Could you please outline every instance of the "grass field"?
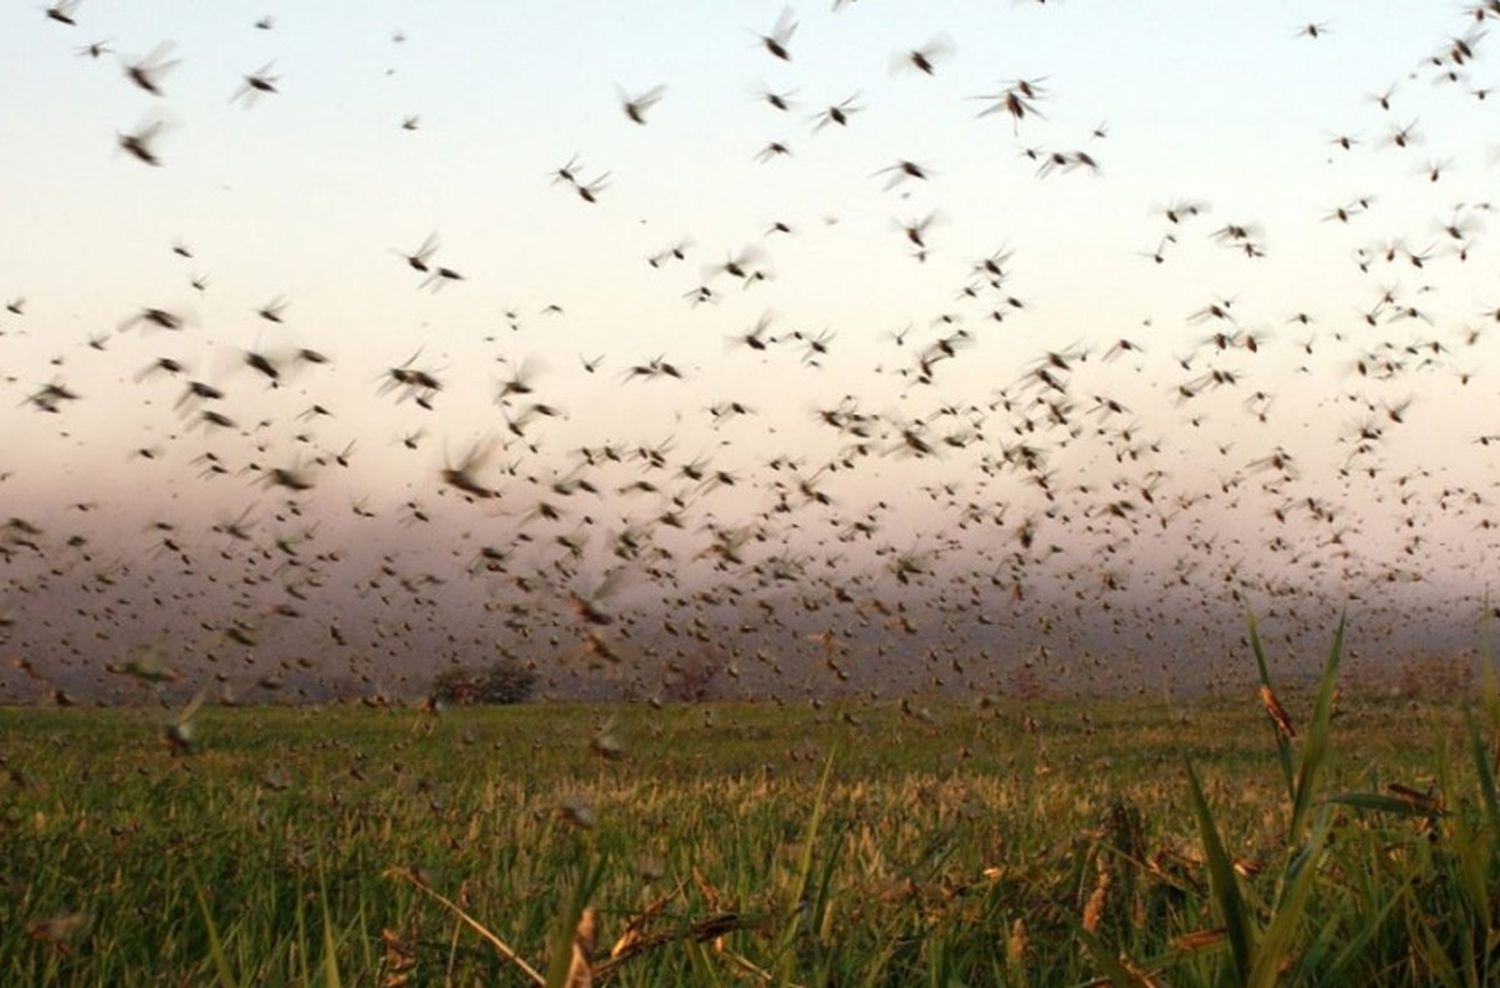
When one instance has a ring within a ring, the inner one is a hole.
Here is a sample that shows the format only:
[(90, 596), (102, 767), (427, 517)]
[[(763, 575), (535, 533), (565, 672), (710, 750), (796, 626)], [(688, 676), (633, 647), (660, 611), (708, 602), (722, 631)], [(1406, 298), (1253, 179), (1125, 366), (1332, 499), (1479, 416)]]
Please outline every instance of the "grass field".
[[(484, 710), (203, 708), (194, 719), (190, 753), (164, 741), (165, 710), (0, 710), (0, 983), (11, 985), (931, 985), (1495, 984), (1500, 978), (1500, 855), (1493, 781), (1494, 706), (1335, 698), (1331, 690), (1282, 697), (1297, 736), (1282, 736), (1255, 697), (1192, 701), (938, 703), (916, 710), (876, 702), (778, 707), (772, 703), (666, 707), (537, 705)], [(1188, 763), (1203, 780), (1200, 805)]]

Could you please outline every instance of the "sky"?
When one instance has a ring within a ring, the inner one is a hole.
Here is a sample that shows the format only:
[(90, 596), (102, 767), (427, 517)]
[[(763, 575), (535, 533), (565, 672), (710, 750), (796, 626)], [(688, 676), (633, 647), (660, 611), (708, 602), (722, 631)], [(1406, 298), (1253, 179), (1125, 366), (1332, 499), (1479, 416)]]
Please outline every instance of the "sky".
[[(455, 645), (435, 629), (461, 626), (481, 638), (520, 634), (544, 664), (589, 639), (568, 604), (614, 569), (630, 571), (613, 605), (651, 626), (672, 592), (756, 588), (793, 632), (739, 631), (749, 599), (685, 605), (723, 625), (731, 656), (806, 645), (824, 613), (836, 615), (867, 682), (933, 686), (910, 642), (882, 645), (881, 608), (912, 595), (935, 645), (976, 648), (975, 615), (1000, 613), (994, 676), (1048, 647), (1051, 610), (1087, 602), (1090, 648), (1137, 652), (1161, 613), (1190, 620), (1183, 653), (1213, 652), (1239, 634), (1237, 611), (1299, 595), (1318, 621), (1348, 605), (1366, 608), (1371, 647), (1398, 628), (1420, 647), (1459, 648), (1481, 607), (1495, 542), (1489, 520), (1500, 408), (1494, 378), (1495, 251), (1488, 241), (1497, 152), (1488, 29), (1457, 3), (1008, 2), (793, 4), (789, 61), (765, 49), (781, 3), (400, 3), (268, 5), (82, 1), (62, 24), (31, 3), (0, 10), (0, 301), (25, 300), (0, 318), (0, 511), (45, 533), (7, 554), (0, 597), (10, 648), (87, 684), (142, 643), (169, 636), (183, 678), (201, 677), (226, 625), (273, 611), (289, 584), (317, 588), (244, 663), (257, 671), (324, 640), (330, 613), (412, 627), (377, 665), (368, 641), (348, 667), (378, 680)], [(682, 639), (655, 629), (628, 660), (605, 659), (610, 680), (659, 681)], [(477, 447), (488, 497), (468, 503), (441, 475)], [(463, 275), (434, 289), (402, 258), (435, 233), (437, 263)], [(383, 569), (445, 581), (387, 602), (365, 584)], [(382, 384), (401, 366), (443, 381), (429, 408)], [(1041, 93), (1025, 119), (981, 113), (1021, 79)], [(131, 84), (123, 68), (169, 44), (158, 96)], [(160, 121), (154, 168), (121, 151), (118, 138)], [(611, 540), (639, 528), (669, 557), (621, 558)], [(665, 449), (661, 469), (600, 457), (604, 447)], [(743, 557), (725, 562), (711, 544), (729, 529), (756, 533)], [(728, 343), (764, 317), (776, 342), (762, 353)], [(847, 578), (859, 592), (821, 612), (782, 599), (827, 596)], [(476, 544), (504, 550), (505, 573), (469, 573)], [(576, 158), (580, 183), (607, 177), (591, 204), (555, 172)], [(147, 306), (182, 316), (178, 333), (130, 321)], [(51, 413), (31, 399), (50, 383), (80, 396)], [(635, 124), (618, 94), (665, 93)], [(225, 393), (216, 403), (178, 400), (189, 378)], [(932, 76), (912, 70), (902, 53), (936, 43)], [(921, 354), (953, 338), (957, 353), (923, 376)], [(251, 350), (282, 368), (278, 387), (245, 365)], [(931, 215), (919, 260), (900, 227)], [(733, 400), (755, 412), (716, 425), (708, 408)], [(715, 270), (748, 249), (754, 282)], [(912, 585), (898, 579), (898, 556), (932, 564)], [(816, 127), (815, 116), (847, 99), (848, 124)], [(39, 680), (12, 670), (0, 686), (27, 697)], [(266, 484), (274, 467), (308, 480), (306, 491)], [(683, 379), (627, 377), (659, 358)], [(236, 426), (208, 430), (194, 417), (210, 404)], [(249, 511), (251, 540), (213, 531)], [(918, 164), (926, 178), (888, 183), (898, 161)], [(533, 391), (495, 398), (521, 366)], [(1097, 163), (1043, 171), (1050, 151)], [(1240, 225), (1255, 254), (1211, 235)], [(1000, 255), (1004, 284), (988, 285), (980, 263)], [(1204, 208), (1174, 224), (1164, 208), (1188, 201)], [(660, 523), (676, 493), (685, 528)], [(599, 493), (546, 490), (584, 477)], [(301, 347), (329, 356), (330, 364), (298, 365)], [(849, 526), (870, 513), (880, 520), (871, 538)], [(184, 373), (142, 374), (164, 356)], [(812, 477), (831, 503), (796, 493)], [(169, 583), (183, 598), (142, 605)], [(277, 90), (245, 98), (252, 74)], [(1104, 358), (1120, 338), (1142, 349)], [(791, 153), (756, 160), (770, 141)], [(257, 313), (282, 299), (277, 323)]]

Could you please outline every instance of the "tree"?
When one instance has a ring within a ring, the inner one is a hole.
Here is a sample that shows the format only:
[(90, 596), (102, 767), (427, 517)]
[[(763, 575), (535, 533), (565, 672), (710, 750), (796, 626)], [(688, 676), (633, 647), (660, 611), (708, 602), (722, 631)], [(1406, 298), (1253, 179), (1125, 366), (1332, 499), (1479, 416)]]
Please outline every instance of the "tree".
[(698, 654), (667, 665), (668, 674), (663, 683), (662, 693), (665, 699), (674, 702), (701, 702), (709, 700), (715, 695), (718, 676), (722, 665), (713, 658)]
[(436, 702), (458, 706), (489, 704), (499, 705), (520, 703), (529, 699), (539, 681), (536, 672), (513, 656), (504, 656), (483, 669), (459, 666), (445, 670), (434, 678), (430, 690), (431, 697)]

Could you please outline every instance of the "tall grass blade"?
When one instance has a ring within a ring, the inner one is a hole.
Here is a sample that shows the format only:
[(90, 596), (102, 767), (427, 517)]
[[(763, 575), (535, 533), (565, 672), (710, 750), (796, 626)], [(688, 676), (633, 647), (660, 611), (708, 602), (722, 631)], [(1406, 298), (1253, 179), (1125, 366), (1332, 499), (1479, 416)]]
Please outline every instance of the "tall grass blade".
[(555, 919), (549, 942), (549, 961), (545, 982), (546, 988), (565, 988), (577, 982), (575, 975), (578, 965), (575, 961), (575, 943), (581, 932), (580, 924), (603, 875), (605, 866), (602, 858), (582, 866), (563, 910)]
[[(1295, 804), (1296, 792), (1294, 778), (1293, 757), (1290, 740), (1283, 731), (1273, 724), (1273, 730), (1276, 741), (1279, 762), (1287, 789), (1289, 802)], [(1257, 663), (1261, 685), (1274, 693), (1274, 688), (1253, 612), (1247, 612), (1251, 648)]]
[(1385, 923), (1390, 914), (1402, 900), (1401, 893), (1389, 897), (1384, 904), (1375, 915), (1363, 918), (1360, 931), (1345, 941), (1326, 969), (1322, 973), (1326, 983), (1333, 984), (1341, 983), (1346, 972), (1352, 970), (1354, 964)]
[(1336, 688), (1337, 671), (1342, 655), (1346, 619), (1342, 616), (1324, 667), (1312, 722), (1309, 727), (1298, 770), (1296, 790), (1288, 836), (1289, 843), (1296, 844), (1300, 839), (1304, 821), (1312, 805), (1317, 776), (1328, 751), (1334, 692)]
[(320, 853), (318, 861), (319, 895), (323, 929), (323, 949), (324, 955), (323, 964), (326, 988), (342, 988), (337, 958), (337, 945), (331, 913), (329, 906), (323, 860)]
[(1500, 802), (1497, 798), (1496, 784), (1489, 754), (1472, 711), (1466, 709), (1465, 716), (1466, 727), (1469, 738), (1472, 757), (1490, 827), (1500, 831)]
[(1486, 707), (1490, 717), (1492, 729), (1500, 729), (1500, 681), (1495, 668), (1493, 642), (1493, 622), (1494, 610), (1487, 592), (1485, 599), (1482, 632), (1481, 663), (1482, 693)]
[(205, 892), (195, 870), (189, 868), (189, 874), (205, 924), (217, 978), (222, 988), (238, 988), (238, 983), (234, 975), (206, 898)]
[(827, 790), (836, 753), (830, 749), (820, 781), (803, 841), (795, 884), (795, 896), (792, 901), (792, 912), (778, 940), (776, 955), (782, 984), (790, 981), (791, 967), (791, 953), (804, 916), (809, 912), (811, 904), (807, 902), (807, 890), (812, 871), (817, 835), (820, 828), (824, 811)]
[(1288, 952), (1294, 935), (1304, 915), (1331, 825), (1331, 816), (1325, 812), (1313, 831), (1308, 843), (1297, 856), (1288, 870), (1288, 882), (1284, 887), (1273, 918), (1258, 946), (1254, 964), (1246, 983), (1247, 988), (1270, 988), (1277, 983), (1282, 958)]
[(1209, 869), (1212, 893), (1218, 904), (1230, 943), (1233, 962), (1233, 984), (1244, 986), (1253, 970), (1254, 934), (1252, 923), (1238, 884), (1231, 859), (1224, 848), (1197, 774), (1190, 761), (1186, 766), (1189, 779), (1191, 796)]

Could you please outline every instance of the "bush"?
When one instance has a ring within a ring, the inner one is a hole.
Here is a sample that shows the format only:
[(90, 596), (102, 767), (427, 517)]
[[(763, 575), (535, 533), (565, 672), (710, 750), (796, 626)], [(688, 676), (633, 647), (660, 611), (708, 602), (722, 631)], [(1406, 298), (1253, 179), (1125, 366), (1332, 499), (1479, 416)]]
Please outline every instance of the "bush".
[(481, 669), (460, 666), (446, 670), (434, 678), (430, 692), (431, 697), (435, 702), (460, 706), (522, 703), (531, 697), (538, 680), (537, 673), (514, 657), (504, 657)]
[(667, 674), (662, 685), (662, 697), (671, 702), (702, 702), (715, 698), (718, 677), (723, 665), (712, 657), (695, 655), (667, 665)]

